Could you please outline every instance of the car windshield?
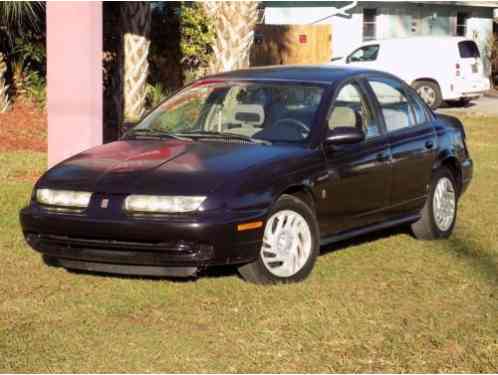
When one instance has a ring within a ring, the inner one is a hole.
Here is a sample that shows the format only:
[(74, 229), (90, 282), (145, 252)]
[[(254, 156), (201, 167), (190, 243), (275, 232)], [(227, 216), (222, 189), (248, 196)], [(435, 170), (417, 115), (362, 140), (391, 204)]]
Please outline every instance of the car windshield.
[(128, 137), (139, 136), (207, 139), (233, 137), (252, 142), (302, 142), (309, 137), (314, 118), (323, 95), (323, 88), (315, 86), (240, 82), (201, 82), (183, 90), (163, 103), (146, 117), (143, 121), (127, 133)]

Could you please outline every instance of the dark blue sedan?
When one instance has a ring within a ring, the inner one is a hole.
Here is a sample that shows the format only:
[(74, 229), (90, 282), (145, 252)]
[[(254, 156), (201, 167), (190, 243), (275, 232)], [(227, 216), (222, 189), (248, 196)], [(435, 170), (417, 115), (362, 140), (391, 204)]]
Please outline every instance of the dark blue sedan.
[(458, 201), (472, 178), (472, 163), (466, 146), (463, 126), (456, 118), (434, 114), (410, 87), (394, 76), (374, 71), (318, 66), (293, 66), (251, 69), (226, 73), (197, 81), (161, 104), (118, 141), (91, 149), (69, 158), (46, 172), (35, 185), (30, 204), (20, 212), (26, 242), (42, 254), (46, 263), (71, 269), (111, 273), (162, 276), (194, 276), (209, 266), (235, 264), (245, 280), (258, 283), (292, 282), (305, 279), (311, 272), (322, 245), (392, 226), (410, 225), (416, 238), (430, 240), (449, 237), (455, 224)]

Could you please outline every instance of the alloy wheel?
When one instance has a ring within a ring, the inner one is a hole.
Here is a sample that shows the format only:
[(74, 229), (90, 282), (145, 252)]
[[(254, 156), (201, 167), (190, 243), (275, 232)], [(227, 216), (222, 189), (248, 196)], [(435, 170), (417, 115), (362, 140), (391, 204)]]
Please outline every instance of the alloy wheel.
[(267, 270), (275, 276), (284, 278), (293, 276), (302, 269), (310, 257), (312, 250), (312, 236), (310, 226), (302, 215), (292, 210), (282, 210), (272, 215), (266, 223), (261, 251), (261, 258)]
[(440, 230), (444, 232), (450, 229), (454, 221), (456, 210), (456, 196), (453, 184), (450, 179), (446, 177), (442, 177), (438, 182), (434, 191), (433, 202), (433, 211), (435, 223)]
[(424, 85), (421, 85), (417, 90), (417, 92), (427, 105), (432, 108), (433, 105), (435, 104), (437, 95), (435, 91), (432, 87)]

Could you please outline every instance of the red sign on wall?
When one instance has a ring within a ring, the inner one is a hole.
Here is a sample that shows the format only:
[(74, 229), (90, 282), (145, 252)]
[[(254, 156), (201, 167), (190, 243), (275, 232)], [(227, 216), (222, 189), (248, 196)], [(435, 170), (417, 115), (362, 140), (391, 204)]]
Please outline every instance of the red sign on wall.
[(304, 44), (308, 43), (307, 42), (307, 35), (305, 34), (300, 34), (299, 37), (299, 43)]

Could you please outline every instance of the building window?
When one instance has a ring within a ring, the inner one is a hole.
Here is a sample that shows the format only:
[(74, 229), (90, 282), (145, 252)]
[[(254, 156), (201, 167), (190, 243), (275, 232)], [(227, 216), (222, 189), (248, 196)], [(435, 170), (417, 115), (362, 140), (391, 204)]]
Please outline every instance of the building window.
[(467, 25), (469, 17), (470, 16), (466, 13), (457, 13), (457, 17), (456, 34), (458, 36), (466, 36), (467, 32)]
[(376, 38), (376, 27), (377, 9), (363, 9), (363, 39), (364, 41), (375, 40)]

